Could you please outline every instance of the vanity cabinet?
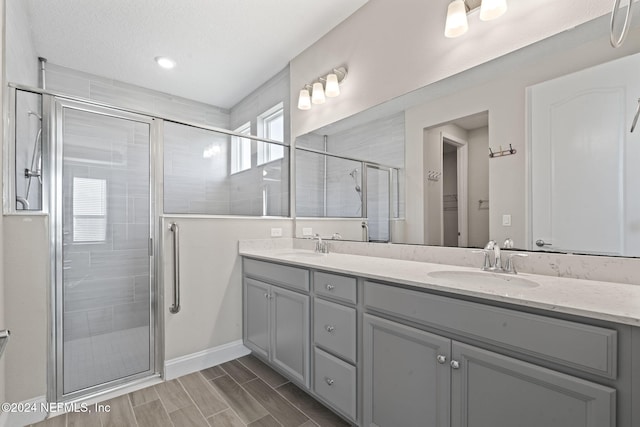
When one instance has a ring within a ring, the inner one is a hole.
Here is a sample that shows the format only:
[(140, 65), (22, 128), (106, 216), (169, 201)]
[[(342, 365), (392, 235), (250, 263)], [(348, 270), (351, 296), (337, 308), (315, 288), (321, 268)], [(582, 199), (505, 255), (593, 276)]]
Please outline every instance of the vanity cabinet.
[(519, 308), (389, 283), (383, 283), (331, 272), (249, 259), (244, 259), (244, 343), (256, 354), (290, 379), (307, 388), (308, 393), (357, 426), (376, 427), (418, 426), (441, 427), (629, 427), (634, 425), (636, 395), (640, 389), (640, 381), (632, 375), (640, 366), (635, 355), (640, 349), (638, 328), (559, 314), (547, 315), (545, 311)]
[(357, 406), (357, 311), (355, 305), (357, 301), (357, 278), (323, 272), (313, 271), (314, 300), (313, 305), (313, 332), (314, 354), (313, 373), (314, 379), (313, 388), (316, 394), (334, 409), (353, 422), (358, 419)]
[(396, 426), (473, 427), (493, 426), (548, 427), (615, 427), (615, 390), (610, 388), (462, 343), (395, 322), (365, 314), (364, 325), (364, 426), (392, 427)]
[(258, 355), (275, 366), (288, 375), (290, 379), (307, 388), (309, 387), (309, 345), (310, 299), (309, 295), (291, 289), (309, 290), (308, 271), (285, 266), (280, 266), (246, 259), (245, 266), (243, 309), (244, 315), (243, 332), (244, 344)]

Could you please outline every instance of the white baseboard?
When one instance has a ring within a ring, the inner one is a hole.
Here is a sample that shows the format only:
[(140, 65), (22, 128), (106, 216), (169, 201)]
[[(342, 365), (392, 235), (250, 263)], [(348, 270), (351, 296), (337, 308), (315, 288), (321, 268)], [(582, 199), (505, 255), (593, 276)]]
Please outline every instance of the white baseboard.
[(42, 421), (47, 417), (47, 412), (40, 411), (41, 407), (46, 406), (46, 396), (40, 396), (35, 398), (34, 398), (17, 403), (17, 407), (21, 409), (26, 408), (35, 408), (35, 411), (7, 412), (2, 412), (0, 415), (0, 427), (21, 427)]
[(169, 380), (227, 362), (250, 353), (250, 350), (244, 346), (242, 340), (238, 340), (226, 344), (191, 354), (165, 361), (165, 368), (164, 373), (165, 380)]

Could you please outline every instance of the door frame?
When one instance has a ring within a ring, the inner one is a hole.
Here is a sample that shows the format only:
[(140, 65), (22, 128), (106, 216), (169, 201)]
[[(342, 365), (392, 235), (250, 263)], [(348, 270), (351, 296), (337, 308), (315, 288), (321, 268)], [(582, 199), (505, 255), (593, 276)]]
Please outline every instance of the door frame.
[[(60, 402), (90, 398), (113, 388), (144, 380), (158, 375), (161, 364), (161, 336), (159, 332), (162, 328), (158, 315), (161, 311), (158, 305), (160, 300), (159, 283), (157, 271), (158, 239), (156, 227), (156, 185), (158, 141), (158, 122), (152, 117), (85, 102), (43, 94), (43, 177), (45, 184), (42, 189), (48, 196), (42, 200), (48, 203), (50, 220), (49, 227), (51, 261), (49, 270), (48, 305), (48, 335), (47, 339), (48, 355), (47, 401)], [(64, 394), (63, 383), (64, 362), (63, 355), (63, 301), (62, 218), (63, 122), (64, 109), (69, 109), (147, 124), (149, 128), (149, 276), (150, 295), (149, 326), (149, 370), (68, 393)]]
[[(457, 160), (457, 186), (458, 226), (458, 247), (468, 247), (468, 141), (464, 140), (446, 132), (441, 131), (439, 139), (440, 149), (440, 170), (443, 171), (443, 165), (444, 145), (445, 141), (450, 144), (456, 146)], [(440, 216), (440, 244), (444, 245), (444, 221), (443, 202), (442, 198), (443, 194), (443, 179), (440, 179), (439, 184), (440, 197), (439, 199), (441, 215)]]

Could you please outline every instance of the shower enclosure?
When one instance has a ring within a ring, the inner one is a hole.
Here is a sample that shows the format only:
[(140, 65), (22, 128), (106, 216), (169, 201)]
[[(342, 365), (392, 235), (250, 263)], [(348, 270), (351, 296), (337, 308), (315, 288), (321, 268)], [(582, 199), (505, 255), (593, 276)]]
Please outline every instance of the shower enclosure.
[(151, 303), (154, 279), (152, 239), (154, 229), (152, 204), (151, 135), (153, 122), (151, 118), (64, 100), (54, 100), (53, 104), (51, 174), (51, 224), (54, 259), (56, 314), (56, 396), (62, 400), (139, 377), (147, 376), (155, 371), (154, 358), (154, 311)]

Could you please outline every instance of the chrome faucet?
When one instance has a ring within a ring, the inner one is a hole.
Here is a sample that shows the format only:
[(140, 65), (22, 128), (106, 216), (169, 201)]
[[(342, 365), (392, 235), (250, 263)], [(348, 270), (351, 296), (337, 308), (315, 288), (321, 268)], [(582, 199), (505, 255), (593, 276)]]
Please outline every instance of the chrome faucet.
[[(488, 271), (511, 274), (517, 274), (513, 260), (514, 256), (523, 257), (527, 257), (527, 254), (519, 253), (515, 253), (509, 254), (503, 268), (502, 261), (502, 253), (498, 243), (491, 239), (484, 248), (485, 249), (472, 251), (474, 253), (483, 253), (485, 256), (483, 265), (481, 269), (484, 271)], [(506, 249), (513, 249), (513, 239), (507, 238), (503, 246)], [(490, 255), (493, 251), (493, 263)]]
[(323, 241), (322, 237), (318, 234), (315, 234), (314, 239), (315, 240), (316, 240), (315, 248), (315, 252), (318, 253), (328, 253), (328, 245), (326, 241)]
[(492, 270), (502, 271), (501, 251), (499, 246), (494, 240), (490, 240), (487, 244), (484, 249), (488, 251), (493, 251), (494, 255), (494, 260), (493, 265), (489, 268)]

